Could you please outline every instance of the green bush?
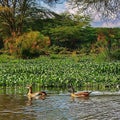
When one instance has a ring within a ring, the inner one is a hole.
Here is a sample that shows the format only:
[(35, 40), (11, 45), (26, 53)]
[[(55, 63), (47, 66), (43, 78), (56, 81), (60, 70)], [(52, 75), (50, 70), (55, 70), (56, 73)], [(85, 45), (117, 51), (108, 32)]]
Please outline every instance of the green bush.
[(44, 48), (45, 48), (50, 45), (50, 41), (49, 37), (45, 37), (44, 35), (37, 31), (31, 31), (31, 32), (23, 34), (23, 35), (18, 37), (17, 39), (16, 37), (16, 50), (17, 48), (16, 53), (16, 55), (21, 57), (24, 58), (28, 58), (37, 57), (41, 54), (45, 54)]
[(4, 43), (2, 37), (0, 35), (0, 48), (1, 50), (4, 46)]
[(50, 48), (51, 52), (52, 52), (56, 54), (61, 53), (63, 53), (68, 50), (64, 47), (61, 47), (56, 45), (52, 45)]
[(98, 54), (96, 54), (95, 59), (96, 62), (101, 62), (110, 60), (109, 59), (109, 55), (107, 50), (105, 50), (103, 51)]
[(118, 50), (114, 50), (112, 53), (111, 51), (111, 58), (113, 59), (120, 60), (120, 49), (116, 49)]

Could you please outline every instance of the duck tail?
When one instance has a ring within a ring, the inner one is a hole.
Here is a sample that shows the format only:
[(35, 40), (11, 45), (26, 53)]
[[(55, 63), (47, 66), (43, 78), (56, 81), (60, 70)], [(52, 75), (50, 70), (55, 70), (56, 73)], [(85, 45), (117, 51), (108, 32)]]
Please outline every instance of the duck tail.
[(45, 96), (47, 95), (47, 93), (43, 91), (39, 93), (42, 95)]
[(87, 92), (90, 94), (93, 92), (91, 91)]

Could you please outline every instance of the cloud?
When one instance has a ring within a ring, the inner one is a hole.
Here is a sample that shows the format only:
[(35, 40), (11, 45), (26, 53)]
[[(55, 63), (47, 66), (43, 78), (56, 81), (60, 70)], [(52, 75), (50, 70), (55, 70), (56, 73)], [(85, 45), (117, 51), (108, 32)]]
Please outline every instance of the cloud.
[[(106, 20), (101, 17), (102, 16), (100, 12), (96, 11), (92, 8), (88, 8), (90, 9), (84, 14), (89, 14), (93, 21), (91, 23), (92, 26), (95, 27), (120, 27), (120, 22), (116, 20), (115, 19), (116, 16), (111, 14), (110, 18), (111, 16), (111, 18), (106, 19)], [(65, 2), (61, 4), (56, 4), (56, 6), (50, 8), (49, 6), (49, 8), (59, 14), (65, 12), (66, 11), (72, 14), (79, 14), (83, 15), (83, 13), (81, 13), (77, 7), (74, 7), (73, 9), (73, 5), (68, 4), (68, 2)], [(112, 18), (112, 22), (111, 20)], [(79, 7), (80, 9), (80, 6)]]
[(58, 5), (54, 6), (54, 8), (51, 8), (52, 10), (59, 14), (65, 12), (66, 10), (65, 4), (56, 4)]
[(111, 22), (107, 23), (106, 22), (102, 24), (101, 27), (113, 27), (111, 28), (116, 27), (120, 27), (120, 22), (113, 22), (115, 23)]
[[(84, 14), (89, 14), (92, 19), (91, 25), (94, 27), (120, 27), (120, 22), (116, 19), (116, 15), (111, 13), (111, 17), (110, 15), (109, 18), (104, 19), (103, 17), (102, 19), (102, 15), (101, 12), (96, 11), (92, 8), (88, 8), (90, 9), (87, 11), (88, 12)], [(73, 8), (72, 6), (67, 3), (65, 5), (68, 12), (73, 13), (71, 14), (75, 14), (79, 13), (79, 9), (77, 7)]]

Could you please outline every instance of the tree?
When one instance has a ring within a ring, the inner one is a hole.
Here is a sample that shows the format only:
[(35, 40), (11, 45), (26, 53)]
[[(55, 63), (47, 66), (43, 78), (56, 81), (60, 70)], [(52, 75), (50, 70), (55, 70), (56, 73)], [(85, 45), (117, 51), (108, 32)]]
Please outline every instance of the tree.
[(37, 0), (0, 0), (0, 24), (1, 28), (0, 31), (6, 34), (8, 35), (6, 36), (18, 36), (22, 34), (24, 26), (25, 21), (28, 21), (32, 19), (33, 18), (39, 18), (43, 19), (41, 18), (51, 17), (53, 14), (53, 12), (52, 12), (46, 8), (42, 7), (42, 5), (40, 4), (41, 1), (45, 2), (45, 3), (49, 3), (52, 1), (48, 1), (46, 2), (43, 0), (40, 1), (40, 2)]
[(86, 44), (90, 44), (94, 41), (96, 37), (94, 29), (91, 28), (89, 23), (90, 23), (90, 18), (87, 16), (72, 15), (68, 14), (63, 14), (62, 17), (63, 18), (60, 25), (60, 19), (59, 22), (58, 27), (56, 24), (56, 27), (50, 29), (50, 35), (49, 35), (51, 38), (53, 44), (61, 47), (65, 47), (71, 49), (75, 49), (79, 48), (83, 45), (84, 46)]
[[(50, 18), (56, 15), (55, 13), (48, 9), (42, 6), (42, 5), (50, 3), (50, 1), (38, 0), (0, 0), (0, 35), (3, 41), (4, 38), (4, 49), (10, 54), (14, 54), (16, 52), (19, 45), (17, 47), (17, 40), (21, 37), (25, 35), (22, 33), (30, 31), (29, 27), (25, 25), (28, 24), (32, 21), (36, 19), (45, 19), (49, 17)], [(36, 49), (36, 45), (34, 48), (34, 53)], [(42, 43), (38, 42), (39, 46)], [(46, 3), (42, 4), (44, 3), (41, 4), (42, 1)], [(34, 40), (36, 39), (37, 41), (36, 37)], [(29, 41), (27, 38), (26, 39)], [(23, 40), (25, 41), (24, 38)]]
[(8, 34), (13, 35), (17, 34), (18, 36), (21, 33), (23, 24), (23, 21), (26, 15), (26, 12), (29, 6), (29, 5), (28, 1), (19, 1), (19, 2), (15, 0), (11, 1), (12, 0), (4, 0), (0, 2), (0, 20), (2, 21), (0, 21), (2, 25), (6, 28), (7, 28), (7, 30)]
[(120, 0), (47, 0), (45, 1), (50, 1), (52, 3), (60, 3), (64, 1), (66, 1), (71, 5), (69, 6), (73, 6), (73, 8), (77, 8), (76, 7), (80, 10), (80, 13), (82, 9), (82, 12), (86, 12), (87, 11), (89, 13), (93, 13), (89, 11), (94, 10), (101, 13), (103, 18), (105, 19), (106, 18), (110, 17), (112, 19), (119, 18), (120, 16)]
[(107, 18), (110, 17), (112, 19), (119, 18), (120, 16), (120, 0), (68, 0), (71, 6), (72, 4), (74, 8), (75, 7), (79, 7), (77, 8), (83, 11), (83, 12), (87, 11), (89, 14), (91, 10), (91, 13), (93, 9), (94, 10), (101, 13), (103, 18)]

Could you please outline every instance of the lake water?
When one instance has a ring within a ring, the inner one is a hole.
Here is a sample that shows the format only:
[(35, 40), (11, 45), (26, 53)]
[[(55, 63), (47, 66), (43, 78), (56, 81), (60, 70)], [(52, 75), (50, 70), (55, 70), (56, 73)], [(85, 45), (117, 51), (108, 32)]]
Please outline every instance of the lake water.
[(43, 101), (42, 99), (29, 101), (26, 95), (27, 91), (23, 89), (24, 90), (15, 89), (13, 90), (0, 88), (0, 120), (120, 120), (120, 92), (118, 91), (115, 92), (95, 91), (92, 92), (89, 98), (71, 98), (70, 94), (66, 91), (56, 90), (58, 91), (52, 90), (46, 90), (48, 94), (48, 96)]

